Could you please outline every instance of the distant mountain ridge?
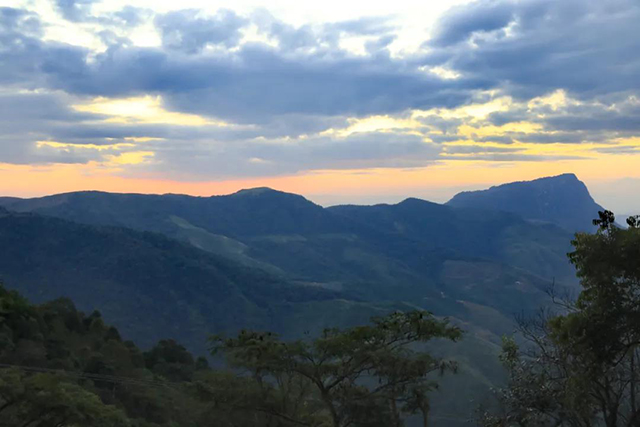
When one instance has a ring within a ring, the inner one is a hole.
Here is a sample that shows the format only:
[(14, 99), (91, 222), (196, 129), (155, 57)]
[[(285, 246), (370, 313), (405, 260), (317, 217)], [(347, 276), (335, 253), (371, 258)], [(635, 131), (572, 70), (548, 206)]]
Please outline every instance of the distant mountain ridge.
[(528, 219), (545, 221), (557, 224), (571, 231), (593, 231), (592, 220), (598, 217), (598, 211), (605, 209), (595, 202), (584, 183), (578, 179), (575, 174), (568, 173), (561, 175), (541, 178), (530, 181), (515, 182), (492, 187), (486, 190), (462, 192), (456, 195), (445, 204), (453, 207), (492, 210), (497, 210), (514, 213)]
[[(85, 224), (119, 226), (162, 233), (170, 237), (188, 241), (195, 246), (249, 265), (292, 274), (297, 279), (323, 282), (368, 281), (394, 283), (414, 283), (425, 280), (427, 258), (438, 258), (448, 251), (467, 257), (487, 258), (530, 269), (530, 265), (522, 264), (528, 258), (559, 267), (564, 272), (544, 270), (543, 275), (548, 277), (572, 275), (564, 257), (571, 235), (542, 225), (532, 224), (513, 214), (480, 210), (460, 209), (412, 198), (395, 205), (321, 207), (299, 195), (263, 188), (240, 191), (226, 196), (198, 197), (171, 194), (163, 195), (123, 194), (96, 192), (69, 193), (32, 199), (12, 200), (4, 206), (19, 212), (32, 212), (59, 217)], [(538, 250), (517, 241), (521, 235), (532, 236), (546, 248), (553, 248), (553, 255), (546, 249)]]

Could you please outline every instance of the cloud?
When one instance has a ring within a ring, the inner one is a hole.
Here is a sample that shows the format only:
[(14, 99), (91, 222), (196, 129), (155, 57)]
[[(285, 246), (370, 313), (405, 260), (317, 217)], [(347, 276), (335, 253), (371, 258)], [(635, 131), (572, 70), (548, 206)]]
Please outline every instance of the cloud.
[(617, 146), (605, 147), (598, 147), (593, 150), (599, 153), (612, 154), (640, 154), (640, 146), (632, 145), (615, 145)]
[(34, 59), (41, 53), (40, 49), (41, 43), (38, 39), (43, 36), (43, 29), (38, 15), (32, 12), (6, 7), (0, 9), (0, 62), (2, 66), (0, 70), (0, 84), (4, 86), (12, 85), (19, 82), (26, 86), (35, 86), (39, 84), (40, 75), (34, 63)]
[(55, 0), (55, 7), (62, 17), (70, 22), (79, 23), (90, 23), (110, 26), (129, 27), (134, 27), (139, 25), (151, 17), (152, 12), (148, 9), (136, 7), (128, 5), (117, 11), (105, 13), (98, 16), (94, 15), (92, 9), (94, 4), (100, 3), (100, 0)]
[(448, 154), (478, 154), (501, 153), (514, 153), (524, 151), (524, 148), (508, 147), (482, 146), (481, 145), (447, 145), (444, 151)]
[(607, 104), (600, 103), (596, 104), (568, 108), (560, 114), (554, 114), (542, 120), (549, 129), (565, 131), (611, 131), (640, 133), (640, 100), (633, 98), (626, 99), (618, 99), (614, 102)]
[[(640, 61), (640, 4), (631, 0), (567, 0), (479, 1), (453, 8), (439, 19), (430, 39), (416, 52), (391, 52), (399, 31), (387, 17), (367, 17), (348, 21), (294, 25), (277, 19), (264, 9), (245, 14), (222, 9), (212, 14), (192, 9), (159, 13), (129, 6), (118, 11), (100, 12), (91, 0), (57, 0), (56, 8), (69, 24), (94, 35), (102, 46), (96, 49), (57, 41), (46, 33), (49, 18), (27, 10), (0, 8), (0, 103), (4, 115), (0, 120), (0, 161), (18, 163), (77, 162), (101, 162), (126, 153), (154, 153), (139, 164), (123, 166), (125, 173), (150, 172), (188, 179), (275, 175), (311, 170), (426, 166), (443, 159), (499, 161), (551, 161), (581, 158), (579, 154), (531, 154), (522, 145), (598, 143), (599, 153), (635, 152), (630, 145), (615, 142), (640, 133)], [(161, 100), (161, 111), (197, 115), (201, 124), (141, 120), (77, 111), (72, 105), (90, 105), (96, 98), (125, 101), (134, 96)], [(349, 130), (353, 123), (378, 117), (405, 124), (363, 132)], [(161, 43), (135, 44), (133, 34), (138, 26), (155, 29)]]
[[(401, 112), (410, 109), (460, 105), (468, 99), (470, 91), (483, 87), (483, 82), (477, 79), (464, 79), (445, 81), (412, 65), (405, 60), (375, 55), (358, 56), (337, 47), (324, 47), (324, 41), (342, 34), (377, 34), (388, 29), (378, 20), (358, 21), (333, 24), (307, 36), (316, 49), (302, 52), (292, 48), (283, 31), (278, 33), (279, 41), (286, 41), (279, 48), (259, 43), (245, 43), (234, 50), (204, 50), (205, 45), (218, 43), (226, 47), (237, 43), (245, 19), (225, 10), (210, 18), (199, 17), (194, 11), (179, 11), (157, 17), (156, 22), (163, 37), (164, 48), (148, 48), (119, 43), (98, 54), (81, 47), (53, 43), (23, 34), (19, 35), (32, 48), (24, 49), (10, 41), (4, 54), (14, 59), (2, 74), (11, 74), (16, 64), (28, 64), (32, 72), (31, 77), (23, 67), (14, 71), (25, 85), (42, 86), (80, 96), (122, 97), (143, 94), (162, 94), (169, 108), (245, 123), (257, 123), (279, 115), (304, 114), (311, 116), (358, 116)], [(372, 51), (378, 51), (388, 45), (393, 38), (384, 33), (367, 46)]]
[(494, 162), (550, 162), (572, 160), (581, 160), (586, 158), (582, 156), (570, 155), (552, 155), (538, 154), (516, 153), (480, 153), (474, 153), (473, 155), (449, 156), (448, 155), (447, 160), (467, 160)]
[[(50, 93), (0, 94), (0, 109), (8, 113), (0, 117), (0, 127), (3, 131), (0, 141), (0, 156), (3, 162), (20, 164), (29, 163), (84, 163), (92, 161), (107, 161), (112, 157), (132, 152), (150, 152), (154, 154), (153, 161), (130, 166), (130, 170), (163, 173), (179, 179), (205, 179), (288, 174), (317, 169), (343, 169), (389, 167), (414, 167), (428, 165), (436, 160), (441, 150), (438, 145), (424, 142), (420, 135), (406, 135), (403, 131), (379, 133), (355, 133), (345, 137), (316, 135), (308, 137), (291, 138), (288, 123), (270, 123), (262, 127), (246, 126), (188, 126), (154, 123), (108, 122), (109, 116), (77, 111), (68, 106), (76, 104), (77, 100), (64, 93)], [(309, 129), (302, 118), (301, 129)], [(296, 117), (289, 117), (290, 121), (296, 121)], [(347, 122), (338, 122), (346, 127)]]
[(118, 97), (147, 93), (163, 95), (169, 107), (176, 110), (232, 120), (241, 123), (256, 122), (282, 114), (303, 114), (328, 116), (345, 115), (357, 116), (400, 112), (413, 108), (426, 109), (435, 106), (455, 107), (468, 99), (470, 90), (481, 87), (481, 82), (468, 80), (444, 82), (438, 78), (406, 67), (400, 62), (370, 58), (343, 57), (334, 59), (305, 55), (288, 59), (279, 50), (263, 45), (245, 45), (236, 52), (212, 52), (199, 55), (172, 55), (159, 49), (116, 46), (99, 55), (90, 63), (85, 62), (82, 51), (75, 49), (58, 49), (55, 57), (49, 54), (42, 68), (51, 87), (78, 95)]
[(63, 17), (69, 21), (78, 22), (85, 20), (90, 16), (91, 9), (96, 0), (56, 0), (56, 7)]
[(530, 98), (548, 93), (561, 88), (583, 100), (606, 96), (617, 92), (636, 91), (640, 88), (640, 64), (637, 60), (637, 54), (640, 50), (640, 4), (634, 0), (616, 0), (604, 2), (593, 0), (525, 0), (519, 2), (503, 0), (490, 2), (477, 2), (454, 9), (440, 19), (441, 26), (427, 46), (432, 50), (423, 58), (427, 65), (444, 65), (466, 76), (481, 76), (492, 79), (492, 85), (520, 98)]
[(196, 53), (208, 46), (221, 45), (228, 48), (237, 45), (242, 36), (241, 29), (248, 24), (248, 19), (239, 16), (231, 10), (220, 9), (214, 16), (201, 16), (201, 11), (190, 9), (171, 12), (156, 17), (155, 22), (160, 32), (163, 46), (188, 53)]
[(504, 30), (513, 20), (515, 11), (512, 3), (504, 1), (488, 1), (486, 2), (475, 2), (470, 5), (459, 6), (453, 8), (438, 22), (436, 31), (429, 43), (439, 47), (447, 47), (461, 42), (470, 40), (477, 35), (486, 35), (498, 31), (502, 32), (501, 36), (504, 36)]
[(278, 48), (285, 52), (302, 52), (313, 53), (317, 56), (342, 56), (344, 52), (341, 52), (340, 41), (350, 37), (364, 37), (368, 39), (367, 43), (378, 46), (385, 47), (395, 39), (394, 33), (397, 29), (390, 23), (388, 17), (366, 17), (345, 21), (320, 24), (306, 24), (298, 27), (286, 23), (276, 18), (265, 9), (261, 9), (253, 13), (253, 22), (266, 37), (275, 41)]
[(218, 179), (233, 176), (267, 176), (292, 174), (303, 171), (323, 169), (362, 169), (385, 167), (423, 167), (436, 161), (442, 148), (437, 145), (426, 143), (418, 136), (393, 133), (367, 133), (351, 135), (343, 138), (336, 138), (319, 136), (298, 141), (280, 140), (258, 140), (237, 142), (233, 144), (220, 144), (209, 141), (182, 141), (180, 145), (170, 141), (157, 141), (146, 145), (155, 152), (155, 162), (147, 165), (142, 165), (138, 170), (167, 173), (167, 164), (173, 165), (172, 171), (168, 173), (173, 179)]

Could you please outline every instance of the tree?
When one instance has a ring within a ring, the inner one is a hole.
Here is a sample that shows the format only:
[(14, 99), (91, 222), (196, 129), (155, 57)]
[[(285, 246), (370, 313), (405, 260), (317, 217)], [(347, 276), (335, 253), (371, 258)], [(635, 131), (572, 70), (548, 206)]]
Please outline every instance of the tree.
[(461, 338), (461, 330), (444, 320), (438, 320), (428, 312), (416, 311), (407, 313), (394, 313), (385, 317), (371, 319), (373, 324), (344, 330), (327, 329), (315, 340), (282, 341), (275, 334), (243, 331), (237, 337), (229, 339), (219, 336), (212, 337), (212, 353), (223, 352), (232, 365), (250, 373), (254, 381), (265, 394), (264, 404), (253, 409), (278, 417), (287, 425), (329, 425), (334, 427), (357, 426), (402, 426), (401, 412), (421, 412), (426, 426), (429, 410), (428, 393), (438, 385), (429, 374), (455, 369), (455, 364), (415, 350), (415, 345), (439, 338), (455, 341)]
[(65, 380), (58, 376), (44, 373), (29, 375), (14, 369), (0, 369), (0, 426), (16, 426), (27, 427), (34, 426), (59, 427), (83, 425), (89, 425), (99, 427), (125, 427), (129, 425), (129, 421), (121, 411), (113, 406), (103, 404), (98, 396), (84, 389), (76, 384)]
[(640, 224), (637, 217), (628, 218), (626, 230), (618, 227), (611, 212), (604, 210), (594, 222), (600, 229), (594, 234), (578, 233), (572, 243), (575, 249), (568, 257), (576, 267), (582, 290), (576, 301), (562, 302), (563, 314), (542, 312), (538, 319), (520, 320), (520, 332), (525, 342), (521, 350), (512, 339), (504, 339), (502, 359), (509, 373), (509, 386), (498, 392), (503, 411), (499, 414), (484, 413), (482, 421), (487, 426), (580, 426), (604, 425), (610, 427), (640, 425), (640, 399), (638, 395), (640, 343)]

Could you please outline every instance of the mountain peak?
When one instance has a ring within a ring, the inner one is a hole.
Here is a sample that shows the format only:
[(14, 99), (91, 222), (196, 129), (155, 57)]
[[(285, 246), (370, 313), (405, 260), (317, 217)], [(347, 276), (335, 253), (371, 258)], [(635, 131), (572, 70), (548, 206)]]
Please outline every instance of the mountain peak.
[(491, 187), (487, 190), (463, 192), (454, 196), (447, 204), (454, 207), (465, 207), (489, 210), (498, 210), (515, 213), (529, 219), (555, 223), (572, 231), (583, 231), (592, 229), (592, 219), (597, 217), (598, 211), (604, 209), (594, 201), (584, 183), (574, 173), (566, 173), (561, 175), (539, 178), (534, 180), (509, 183)]
[[(488, 191), (493, 189), (504, 188), (515, 186), (521, 186), (553, 185), (558, 184), (573, 185), (577, 184), (586, 187), (578, 178), (574, 173), (564, 173), (557, 175), (538, 178), (531, 180), (516, 181), (508, 183), (492, 186), (487, 190), (478, 190), (481, 191)], [(454, 196), (455, 199), (459, 194), (472, 193), (476, 193), (479, 191), (464, 191)]]
[(252, 196), (259, 195), (267, 193), (280, 193), (280, 191), (272, 189), (273, 188), (267, 187), (256, 187), (254, 188), (242, 189), (234, 193), (230, 194), (230, 196)]
[(226, 196), (215, 196), (213, 197), (229, 198), (243, 201), (249, 203), (260, 202), (268, 200), (277, 203), (293, 203), (300, 206), (306, 205), (316, 207), (317, 205), (303, 196), (296, 194), (273, 189), (269, 187), (257, 187), (253, 188), (243, 189)]
[(396, 206), (400, 206), (404, 207), (411, 206), (431, 206), (438, 205), (437, 203), (414, 197), (409, 197), (396, 204)]

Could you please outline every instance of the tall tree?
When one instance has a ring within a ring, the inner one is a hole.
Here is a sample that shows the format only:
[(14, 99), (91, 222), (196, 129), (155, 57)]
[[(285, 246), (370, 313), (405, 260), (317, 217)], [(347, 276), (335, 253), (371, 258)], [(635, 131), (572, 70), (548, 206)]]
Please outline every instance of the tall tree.
[(272, 396), (279, 396), (269, 408), (262, 407), (258, 409), (280, 417), (291, 425), (329, 425), (334, 427), (357, 426), (402, 426), (401, 412), (421, 412), (426, 426), (429, 411), (428, 392), (438, 385), (430, 374), (455, 369), (455, 364), (415, 350), (415, 345), (439, 338), (457, 341), (461, 336), (461, 330), (444, 320), (438, 320), (428, 312), (417, 311), (406, 313), (395, 313), (384, 317), (372, 319), (372, 324), (343, 330), (327, 328), (318, 339), (284, 342), (271, 333), (241, 332), (236, 338), (212, 337), (213, 353), (223, 352), (234, 366), (245, 369)]
[(488, 426), (585, 426), (602, 425), (611, 427), (640, 425), (639, 367), (640, 357), (640, 223), (637, 216), (627, 219), (627, 229), (616, 226), (614, 213), (604, 210), (594, 222), (600, 229), (594, 234), (578, 233), (572, 243), (575, 249), (568, 257), (576, 267), (582, 290), (576, 301), (563, 301), (564, 314), (543, 314), (537, 319), (520, 322), (520, 331), (525, 340), (521, 350), (512, 338), (504, 341), (502, 359), (510, 374), (509, 386), (498, 392), (503, 410), (501, 414), (484, 413), (483, 423)]

